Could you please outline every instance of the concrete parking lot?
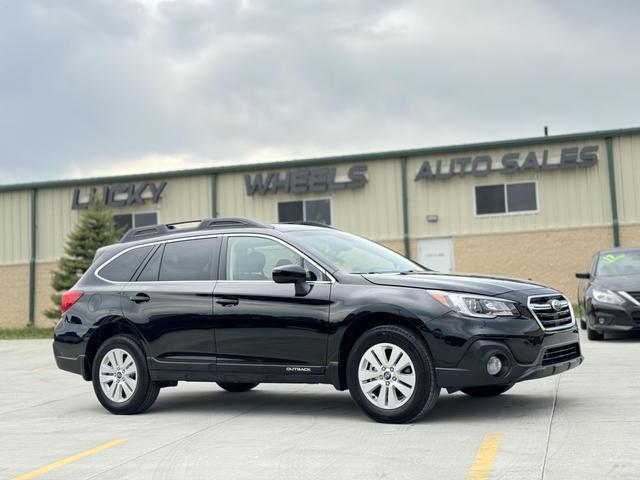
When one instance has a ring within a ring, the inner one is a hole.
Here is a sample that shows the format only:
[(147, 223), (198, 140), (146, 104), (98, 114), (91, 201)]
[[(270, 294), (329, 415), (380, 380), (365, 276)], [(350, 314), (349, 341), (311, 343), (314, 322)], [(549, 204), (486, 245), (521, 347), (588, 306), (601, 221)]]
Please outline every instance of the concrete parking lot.
[(437, 478), (571, 479), (638, 478), (640, 467), (640, 338), (618, 338), (602, 342), (582, 341), (585, 363), (579, 368), (559, 376), (519, 384), (503, 396), (490, 399), (473, 399), (459, 393), (442, 395), (436, 408), (419, 423), (408, 425), (379, 425), (367, 419), (353, 404), (348, 394), (323, 385), (262, 385), (249, 393), (233, 394), (222, 391), (215, 384), (193, 383), (163, 390), (155, 406), (146, 414), (127, 417), (110, 415), (96, 402), (90, 383), (54, 367), (49, 340), (0, 341), (0, 363), (3, 372), (0, 390), (0, 478), (53, 478), (76, 479), (207, 478), (226, 479), (414, 479)]

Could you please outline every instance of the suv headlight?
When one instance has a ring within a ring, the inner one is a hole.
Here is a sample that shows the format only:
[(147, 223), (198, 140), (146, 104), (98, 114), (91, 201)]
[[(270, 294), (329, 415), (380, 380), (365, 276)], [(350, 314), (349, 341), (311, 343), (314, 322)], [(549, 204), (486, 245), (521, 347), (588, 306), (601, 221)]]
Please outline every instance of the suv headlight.
[(606, 289), (600, 289), (594, 288), (592, 291), (592, 296), (597, 302), (616, 305), (620, 305), (626, 301), (619, 295), (610, 290)]
[(428, 290), (428, 293), (437, 301), (445, 306), (454, 310), (464, 315), (480, 318), (513, 317), (521, 316), (514, 302), (498, 298), (468, 294), (453, 293), (444, 291)]

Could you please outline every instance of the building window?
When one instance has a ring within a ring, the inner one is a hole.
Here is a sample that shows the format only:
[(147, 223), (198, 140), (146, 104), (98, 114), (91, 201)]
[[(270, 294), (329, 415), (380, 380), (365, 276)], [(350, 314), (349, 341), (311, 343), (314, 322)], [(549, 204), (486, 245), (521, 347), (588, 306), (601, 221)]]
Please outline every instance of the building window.
[(515, 183), (481, 186), (475, 186), (475, 212), (477, 216), (488, 215), (515, 214), (517, 213), (538, 212), (537, 186), (536, 182), (519, 182)]
[(317, 199), (294, 201), (278, 202), (278, 222), (295, 222), (306, 221), (320, 223), (328, 225), (332, 225), (331, 210), (331, 201), (328, 197), (324, 199)]
[(147, 212), (143, 213), (137, 213), (133, 214), (129, 213), (125, 214), (117, 214), (112, 216), (117, 229), (123, 232), (125, 232), (131, 228), (144, 227), (144, 226), (155, 225), (158, 223), (158, 216), (157, 212)]

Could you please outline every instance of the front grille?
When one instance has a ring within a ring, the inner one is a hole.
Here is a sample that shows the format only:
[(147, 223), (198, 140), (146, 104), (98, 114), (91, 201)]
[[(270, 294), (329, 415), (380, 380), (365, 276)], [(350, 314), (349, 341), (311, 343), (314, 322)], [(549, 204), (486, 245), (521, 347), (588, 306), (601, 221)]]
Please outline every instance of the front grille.
[(637, 292), (626, 292), (627, 294), (628, 295), (638, 302), (640, 302), (640, 291), (635, 291)]
[(540, 323), (545, 330), (549, 330), (565, 328), (573, 325), (574, 321), (571, 313), (570, 302), (563, 296), (559, 294), (555, 295), (537, 296), (529, 298), (529, 308), (534, 316)]
[(542, 365), (545, 366), (563, 362), (571, 360), (580, 356), (580, 350), (578, 342), (573, 344), (556, 347), (549, 348), (544, 354), (542, 362)]

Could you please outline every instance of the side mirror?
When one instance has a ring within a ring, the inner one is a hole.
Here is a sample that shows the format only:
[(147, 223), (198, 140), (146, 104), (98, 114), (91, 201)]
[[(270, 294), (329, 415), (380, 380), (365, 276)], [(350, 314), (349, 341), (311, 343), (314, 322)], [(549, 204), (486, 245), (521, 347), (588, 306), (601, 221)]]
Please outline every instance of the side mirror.
[(591, 278), (591, 274), (588, 272), (578, 272), (574, 275), (579, 279), (589, 279)]
[(275, 283), (286, 284), (294, 284), (296, 296), (303, 296), (308, 294), (312, 288), (307, 282), (307, 273), (305, 269), (298, 265), (291, 264), (277, 267), (272, 270), (272, 278)]

